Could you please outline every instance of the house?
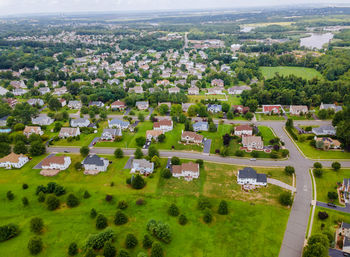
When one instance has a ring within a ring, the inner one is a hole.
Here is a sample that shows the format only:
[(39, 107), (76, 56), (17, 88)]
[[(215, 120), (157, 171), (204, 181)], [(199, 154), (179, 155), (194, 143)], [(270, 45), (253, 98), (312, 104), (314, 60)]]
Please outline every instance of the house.
[(333, 109), (335, 113), (336, 112), (337, 112), (342, 110), (342, 106), (337, 106), (334, 104), (324, 104), (322, 102), (319, 109), (321, 110), (326, 109), (324, 110)]
[(190, 86), (192, 87), (188, 88), (188, 95), (199, 95), (199, 88), (195, 86)]
[(234, 134), (237, 136), (252, 136), (253, 134), (253, 128), (249, 125), (240, 125), (236, 127), (235, 128)]
[(168, 90), (169, 94), (178, 93), (180, 93), (180, 88), (179, 88), (175, 86), (176, 87), (172, 87), (168, 88)]
[(82, 165), (85, 171), (84, 170), (84, 174), (88, 175), (93, 175), (98, 174), (98, 173), (107, 171), (108, 165), (109, 165), (109, 161), (107, 159), (97, 156), (99, 155), (94, 154), (90, 154), (82, 161)]
[(58, 96), (62, 96), (62, 95), (67, 93), (68, 92), (66, 87), (64, 86), (60, 88), (56, 88), (55, 87), (54, 92), (53, 94)]
[(245, 107), (242, 105), (233, 105), (232, 108), (234, 113), (245, 114), (250, 111), (250, 108), (249, 107)]
[(144, 175), (148, 175), (152, 173), (153, 173), (154, 167), (154, 163), (152, 162), (150, 162), (144, 159), (134, 159), (132, 165), (131, 173), (139, 172), (139, 173)]
[(7, 95), (5, 94), (9, 92), (9, 91), (3, 87), (0, 87), (0, 95), (2, 96)]
[(260, 174), (256, 172), (253, 168), (249, 167), (246, 167), (241, 170), (238, 171), (237, 179), (237, 183), (241, 185), (248, 184), (262, 186), (266, 186), (267, 184), (267, 178), (266, 174)]
[(41, 95), (43, 95), (47, 93), (50, 93), (50, 88), (46, 87), (41, 87), (43, 88), (39, 88), (38, 91), (39, 91)]
[(145, 110), (149, 108), (149, 104), (148, 101), (137, 101), (136, 103), (136, 107), (140, 110)]
[(341, 148), (341, 144), (338, 140), (327, 137), (321, 137), (319, 138), (315, 137), (316, 144), (316, 148), (323, 149), (323, 150), (334, 149), (339, 149)]
[(81, 101), (74, 100), (70, 100), (68, 103), (68, 107), (71, 109), (80, 109), (82, 108), (82, 104)]
[(208, 122), (202, 121), (200, 121), (193, 124), (193, 129), (195, 132), (200, 131), (208, 131), (209, 127), (209, 126)]
[(100, 101), (93, 101), (89, 103), (89, 106), (96, 106), (100, 108), (104, 107), (104, 103)]
[(121, 101), (118, 100), (118, 101), (113, 102), (111, 105), (111, 109), (116, 110), (124, 110), (127, 106), (126, 107), (125, 102)]
[(158, 140), (158, 137), (162, 134), (164, 134), (164, 131), (162, 130), (147, 130), (146, 133), (146, 138), (149, 142), (150, 141), (153, 139)]
[(344, 178), (343, 181), (341, 188), (340, 186), (340, 191), (343, 191), (343, 199), (345, 203), (349, 203), (350, 189), (350, 179), (348, 178)]
[(305, 105), (291, 105), (289, 111), (291, 115), (299, 115), (308, 113), (308, 107)]
[(75, 128), (66, 127), (62, 127), (60, 131), (58, 136), (60, 137), (58, 138), (62, 138), (75, 137), (79, 135), (80, 135), (80, 131), (79, 127)]
[(104, 129), (100, 138), (100, 140), (105, 141), (112, 141), (114, 140), (116, 136), (120, 137), (122, 136), (122, 132), (120, 128), (115, 129), (111, 129), (105, 128), (107, 129)]
[(127, 121), (125, 121), (115, 118), (116, 119), (108, 120), (108, 127), (111, 128), (118, 128), (123, 130), (128, 129), (128, 128), (130, 125), (131, 124)]
[(204, 139), (202, 135), (199, 135), (194, 132), (190, 131), (183, 131), (181, 137), (181, 141), (183, 141), (187, 143), (189, 143), (202, 144), (203, 140)]
[(234, 86), (228, 89), (228, 94), (233, 95), (239, 95), (243, 93), (243, 91), (247, 90), (251, 90), (252, 89), (248, 86)]
[(62, 107), (66, 106), (67, 103), (65, 99), (64, 98), (60, 98), (58, 99), (61, 104)]
[(41, 129), (41, 127), (37, 126), (25, 126), (25, 129), (23, 130), (23, 134), (28, 137), (32, 134), (43, 135), (44, 133)]
[(42, 106), (44, 105), (44, 101), (41, 99), (30, 99), (26, 102), (30, 105), (32, 106), (39, 105), (37, 106)]
[(225, 94), (221, 91), (224, 89), (219, 87), (215, 87), (213, 88), (209, 88), (207, 89), (207, 93), (205, 94), (212, 95), (221, 95)]
[(249, 150), (262, 150), (264, 145), (263, 146), (263, 142), (260, 136), (242, 136), (242, 143), (243, 147), (247, 148)]
[(90, 123), (89, 119), (83, 118), (79, 118), (75, 119), (71, 119), (70, 123), (71, 127), (88, 127)]
[(208, 104), (207, 109), (208, 111), (214, 113), (221, 112), (222, 110), (222, 105), (214, 104)]
[(263, 109), (262, 112), (266, 114), (278, 114), (282, 111), (284, 114), (284, 111), (281, 105), (263, 105), (262, 108)]
[(12, 91), (13, 95), (18, 96), (24, 95), (24, 94), (28, 92), (28, 90), (20, 88), (16, 89), (18, 88), (15, 89)]
[(172, 165), (171, 170), (173, 177), (179, 178), (183, 176), (186, 181), (190, 181), (199, 177), (199, 164), (191, 162), (187, 163), (184, 163), (180, 165)]
[(0, 159), (0, 167), (3, 167), (7, 169), (16, 168), (20, 168), (26, 164), (29, 160), (28, 157), (22, 154), (20, 154), (10, 153), (10, 154)]
[(52, 155), (54, 156), (49, 156), (42, 161), (41, 168), (45, 170), (64, 170), (68, 168), (71, 163), (71, 158), (68, 156), (58, 156)]
[[(348, 253), (350, 253), (350, 224), (348, 223), (342, 222), (340, 230), (340, 232), (343, 237), (343, 244), (342, 251)], [(343, 256), (346, 256), (346, 254), (344, 253)]]
[(316, 135), (318, 136), (321, 135), (334, 135), (332, 136), (336, 135), (336, 129), (331, 125), (325, 125), (323, 126), (312, 128), (312, 132)]
[(153, 127), (154, 130), (162, 130), (164, 132), (168, 132), (172, 130), (173, 130), (173, 121), (168, 119), (164, 119), (157, 122), (154, 122)]
[(194, 103), (182, 103), (182, 110), (185, 112), (187, 112), (190, 106), (194, 105)]
[(130, 88), (129, 91), (129, 92), (133, 92), (137, 94), (142, 94), (143, 92), (143, 88), (140, 86), (135, 86), (134, 88)]
[(224, 81), (220, 79), (213, 79), (211, 82), (211, 86), (225, 87), (224, 86)]
[(44, 116), (39, 116), (35, 118), (32, 118), (32, 124), (39, 125), (41, 126), (46, 125), (46, 126), (52, 124), (54, 121), (54, 119), (50, 118), (50, 117), (46, 115)]
[(19, 101), (15, 98), (9, 98), (5, 99), (5, 100), (11, 108), (14, 108), (15, 106), (18, 102)]

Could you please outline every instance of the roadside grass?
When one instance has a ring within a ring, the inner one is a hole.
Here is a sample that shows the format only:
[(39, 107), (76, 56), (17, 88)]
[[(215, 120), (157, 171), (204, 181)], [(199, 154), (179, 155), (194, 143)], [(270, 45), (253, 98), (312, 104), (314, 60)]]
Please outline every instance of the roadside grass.
[[(134, 190), (126, 185), (125, 179), (130, 177), (129, 170), (122, 169), (128, 158), (118, 159), (108, 156), (113, 162), (105, 173), (101, 173), (95, 176), (85, 176), (82, 171), (76, 171), (72, 165), (67, 171), (63, 171), (57, 177), (44, 177), (39, 175), (39, 171), (31, 168), (38, 163), (42, 157), (36, 157), (21, 169), (17, 170), (10, 170), (0, 169), (0, 219), (2, 224), (14, 223), (20, 226), (21, 233), (16, 237), (0, 244), (0, 250), (3, 256), (30, 256), (27, 247), (29, 238), (34, 235), (29, 229), (29, 222), (32, 217), (41, 217), (45, 225), (44, 231), (40, 236), (44, 243), (44, 249), (38, 256), (62, 257), (66, 255), (70, 243), (75, 241), (82, 250), (88, 236), (99, 232), (95, 227), (95, 220), (89, 217), (90, 209), (94, 208), (107, 217), (109, 226), (117, 233), (117, 239), (113, 244), (118, 250), (125, 247), (125, 238), (127, 233), (133, 233), (140, 243), (133, 249), (128, 251), (132, 256), (136, 256), (142, 249), (142, 239), (146, 233), (146, 224), (151, 219), (160, 220), (169, 224), (173, 242), (169, 244), (162, 244), (167, 256), (246, 256), (250, 257), (263, 256), (277, 256), (282, 242), (290, 210), (275, 203), (281, 189), (270, 186), (257, 192), (242, 193), (244, 201), (239, 201), (228, 193), (230, 184), (238, 197), (240, 191), (234, 183), (233, 174), (227, 174), (228, 166), (210, 163), (205, 163), (200, 179), (190, 182), (173, 178), (163, 181), (158, 170), (152, 177), (146, 178), (147, 184), (143, 190)], [(38, 185), (46, 185), (49, 181), (58, 183), (66, 188), (67, 194), (60, 197), (62, 203), (60, 208), (55, 211), (48, 211), (45, 204), (38, 202), (34, 192)], [(197, 196), (203, 194), (210, 197), (213, 208), (213, 222), (208, 225), (203, 223), (202, 218), (203, 212), (197, 209)], [(124, 212), (129, 218), (129, 222), (121, 226), (113, 225), (113, 218), (117, 210), (117, 202), (124, 199), (130, 205)], [(189, 221), (184, 227), (178, 224), (178, 219), (168, 215), (167, 210), (171, 203), (176, 203), (182, 213), (186, 215)], [(80, 206), (73, 208), (66, 208), (65, 201), (68, 193), (74, 193), (80, 200)], [(229, 210), (229, 215), (223, 216), (216, 214), (219, 203), (223, 198), (228, 202)], [(15, 194), (15, 199), (11, 202), (4, 197), (9, 189)], [(21, 199), (25, 195), (29, 200), (28, 207), (23, 207)], [(82, 160), (81, 155), (71, 155), (73, 163)], [(109, 202), (104, 201), (107, 193), (113, 195), (113, 200)], [(83, 199), (83, 194), (86, 189), (92, 196), (87, 199)], [(145, 205), (137, 205), (136, 200), (141, 198), (145, 200)], [(27, 183), (30, 187), (26, 190), (22, 189), (22, 183)], [(228, 190), (224, 190), (220, 184), (225, 184)], [(255, 245), (260, 250), (252, 249), (251, 244)], [(85, 254), (80, 251), (77, 257)], [(167, 160), (162, 159), (163, 166)], [(113, 181), (115, 186), (110, 186)], [(194, 183), (198, 184), (195, 188)]]
[(230, 132), (232, 125), (224, 124), (219, 124), (218, 127), (217, 132), (211, 132), (207, 131), (197, 132), (200, 134), (204, 136), (204, 137), (212, 140), (211, 146), (210, 153), (215, 153), (216, 148), (217, 149), (220, 149), (223, 145), (223, 135), (228, 134), (230, 134)]
[(264, 145), (270, 145), (270, 140), (274, 139), (275, 137), (274, 133), (273, 132), (270, 127), (264, 126), (258, 126), (259, 132), (260, 132), (264, 142)]
[(294, 120), (314, 120), (312, 116), (309, 118), (308, 118), (304, 115), (305, 116), (295, 115), (286, 114), (288, 118), (290, 118)]
[(260, 121), (278, 120), (284, 120), (284, 117), (279, 115), (268, 115), (260, 113), (256, 113), (258, 114), (255, 114), (257, 120)]
[(304, 79), (310, 80), (316, 77), (321, 79), (322, 75), (316, 70), (311, 68), (297, 67), (277, 66), (275, 67), (260, 67), (260, 69), (265, 79), (269, 79), (274, 77), (277, 72), (280, 76), (296, 75), (295, 76), (301, 77)]
[[(339, 171), (335, 171), (331, 169), (323, 169), (323, 174), (321, 178), (315, 177), (317, 193), (317, 200), (325, 203), (329, 202), (328, 195), (327, 197), (328, 192), (337, 192), (337, 182), (341, 182), (342, 183), (344, 178), (350, 178), (350, 169), (340, 169)], [(338, 205), (340, 205), (338, 198), (334, 203)]]

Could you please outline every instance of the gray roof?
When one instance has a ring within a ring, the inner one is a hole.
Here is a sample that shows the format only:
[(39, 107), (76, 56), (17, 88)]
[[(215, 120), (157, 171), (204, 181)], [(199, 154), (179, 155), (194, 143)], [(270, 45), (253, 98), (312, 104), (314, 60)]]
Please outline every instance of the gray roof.
[(88, 121), (90, 124), (90, 121), (88, 119), (84, 118), (75, 118), (77, 119), (73, 119), (72, 118), (71, 123), (79, 124), (77, 123), (84, 123)]
[(123, 127), (125, 126), (129, 126), (131, 124), (127, 121), (124, 121), (119, 119), (113, 119), (109, 121), (109, 124), (112, 125), (119, 125)]
[(346, 246), (346, 247), (350, 246), (350, 239), (349, 238), (345, 236), (344, 238), (343, 247)]
[(104, 128), (102, 135), (106, 133), (108, 133), (112, 135), (112, 136), (116, 136), (116, 135), (120, 136), (121, 135), (121, 131), (118, 127), (118, 129), (112, 129), (106, 128), (105, 130)]
[(242, 179), (255, 179), (258, 181), (256, 182), (261, 182), (265, 183), (267, 182), (267, 178), (266, 174), (258, 174), (253, 168), (249, 167), (245, 167), (243, 170), (239, 170), (239, 178)]
[(153, 163), (148, 161), (144, 159), (134, 159), (133, 162), (133, 164), (137, 164), (136, 163), (141, 167), (146, 168), (153, 168)]
[(327, 130), (328, 131), (332, 131), (332, 133), (335, 133), (335, 128), (331, 125), (324, 125), (326, 126), (321, 126), (317, 128), (314, 128), (312, 129), (313, 133), (320, 135), (323, 134), (328, 134)]
[(83, 160), (82, 164), (93, 165), (100, 166), (104, 166), (104, 161), (105, 159), (95, 154), (91, 155), (89, 155)]
[(200, 121), (195, 123), (194, 122), (193, 127), (197, 127), (208, 126), (208, 122)]

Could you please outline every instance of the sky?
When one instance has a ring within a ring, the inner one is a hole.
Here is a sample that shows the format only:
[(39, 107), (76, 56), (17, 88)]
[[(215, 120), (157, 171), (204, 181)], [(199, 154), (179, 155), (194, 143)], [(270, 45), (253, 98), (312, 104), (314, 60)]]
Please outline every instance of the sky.
[(313, 4), (320, 3), (332, 5), (340, 3), (350, 4), (350, 0), (249, 0), (245, 1), (239, 0), (0, 0), (0, 15), (26, 14), (33, 13), (56, 13), (79, 12), (92, 12), (115, 11), (136, 11), (163, 10), (196, 9), (219, 8), (235, 8), (280, 5), (290, 5), (294, 6), (298, 4)]

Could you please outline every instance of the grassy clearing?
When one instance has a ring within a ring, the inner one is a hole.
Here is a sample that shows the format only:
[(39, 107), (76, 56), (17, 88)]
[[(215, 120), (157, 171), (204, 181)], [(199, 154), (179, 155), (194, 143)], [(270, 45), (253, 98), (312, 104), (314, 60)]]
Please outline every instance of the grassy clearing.
[(314, 77), (321, 78), (322, 75), (317, 71), (314, 69), (310, 68), (298, 67), (294, 67), (279, 66), (275, 67), (260, 67), (262, 73), (265, 78), (268, 79), (273, 78), (275, 75), (277, 73), (282, 76), (294, 75), (309, 80), (313, 79)]
[(277, 120), (284, 120), (284, 117), (279, 115), (268, 115), (260, 113), (256, 114), (256, 119), (259, 121)]
[(260, 132), (264, 142), (264, 145), (270, 145), (270, 140), (274, 139), (275, 137), (275, 136), (271, 128), (266, 126), (258, 126), (259, 132)]

